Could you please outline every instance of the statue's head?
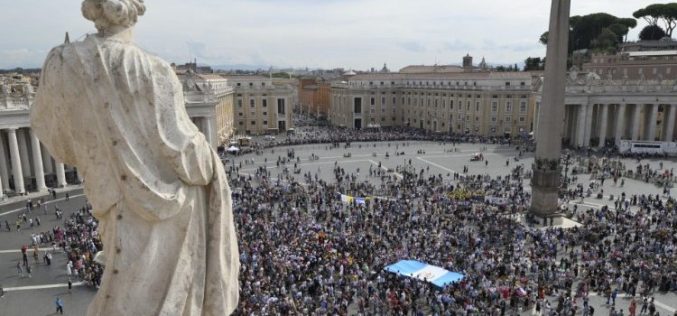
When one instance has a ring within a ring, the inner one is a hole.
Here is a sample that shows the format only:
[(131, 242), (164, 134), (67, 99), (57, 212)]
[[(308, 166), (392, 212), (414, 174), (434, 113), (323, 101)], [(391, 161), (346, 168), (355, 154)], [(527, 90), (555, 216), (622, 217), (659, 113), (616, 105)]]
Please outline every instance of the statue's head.
[(82, 4), (82, 13), (85, 18), (94, 22), (96, 27), (99, 32), (105, 32), (117, 28), (128, 28), (133, 26), (137, 22), (138, 16), (145, 14), (145, 9), (144, 0), (84, 0)]

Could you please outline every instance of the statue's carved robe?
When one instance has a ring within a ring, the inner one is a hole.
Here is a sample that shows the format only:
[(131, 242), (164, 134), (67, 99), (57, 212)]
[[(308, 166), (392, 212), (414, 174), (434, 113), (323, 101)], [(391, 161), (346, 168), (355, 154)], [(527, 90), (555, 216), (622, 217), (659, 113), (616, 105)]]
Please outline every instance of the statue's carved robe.
[(230, 192), (221, 161), (186, 113), (182, 87), (172, 68), (165, 62), (143, 51), (127, 41), (90, 35), (82, 42), (59, 46), (51, 51), (45, 63), (37, 96), (31, 112), (32, 127), (39, 138), (57, 160), (76, 167), (85, 179), (85, 192), (99, 221), (104, 246), (105, 270), (101, 288), (88, 310), (88, 315), (228, 315), (237, 307), (239, 260), (235, 230), (232, 216)]

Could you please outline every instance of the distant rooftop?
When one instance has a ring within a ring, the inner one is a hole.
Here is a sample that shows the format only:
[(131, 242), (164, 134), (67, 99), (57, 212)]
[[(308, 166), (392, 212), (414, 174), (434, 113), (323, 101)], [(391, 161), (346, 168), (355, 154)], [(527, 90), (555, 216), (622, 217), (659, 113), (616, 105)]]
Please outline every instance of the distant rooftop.
[(635, 51), (627, 52), (626, 54), (631, 57), (641, 57), (662, 56), (672, 56), (677, 55), (677, 50), (661, 50), (657, 51)]
[(455, 65), (435, 65), (431, 66), (421, 65), (411, 65), (400, 69), (400, 73), (459, 73), (464, 71), (463, 67)]

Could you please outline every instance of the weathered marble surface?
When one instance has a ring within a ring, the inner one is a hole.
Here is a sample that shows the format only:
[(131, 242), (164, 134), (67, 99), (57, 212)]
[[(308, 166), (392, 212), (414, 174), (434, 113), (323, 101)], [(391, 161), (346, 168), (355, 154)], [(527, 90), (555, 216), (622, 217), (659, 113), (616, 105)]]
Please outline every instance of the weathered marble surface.
[(100, 221), (106, 266), (102, 286), (88, 310), (88, 315), (229, 315), (237, 305), (239, 288), (238, 284), (239, 258), (231, 207), (230, 191), (220, 159), (186, 114), (181, 85), (171, 67), (164, 61), (143, 51), (132, 43), (132, 27), (145, 8), (141, 0), (84, 0), (83, 9), (84, 16), (96, 23), (98, 34), (89, 36), (81, 42), (68, 43), (53, 49), (45, 62), (38, 93), (30, 115), (34, 132), (56, 158), (77, 168), (84, 176), (86, 193)]

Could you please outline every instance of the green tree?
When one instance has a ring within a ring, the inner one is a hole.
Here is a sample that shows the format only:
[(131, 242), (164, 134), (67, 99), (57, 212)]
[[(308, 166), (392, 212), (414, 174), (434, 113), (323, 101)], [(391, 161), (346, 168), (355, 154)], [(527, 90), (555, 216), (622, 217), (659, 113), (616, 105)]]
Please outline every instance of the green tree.
[(600, 51), (612, 53), (617, 47), (619, 42), (617, 34), (612, 31), (608, 28), (605, 28), (595, 39), (591, 41), (591, 48), (596, 51)]
[(638, 19), (641, 18), (645, 20), (649, 25), (657, 25), (660, 18), (660, 8), (663, 4), (654, 4), (638, 10), (633, 13), (633, 16)]
[(667, 36), (666, 33), (660, 26), (656, 25), (648, 25), (640, 32), (639, 36), (640, 40), (659, 40), (664, 37)]
[[(595, 47), (598, 48), (605, 43), (611, 45), (610, 47), (602, 47), (603, 49), (614, 48), (618, 42), (622, 42), (630, 29), (637, 26), (637, 21), (633, 18), (621, 18), (605, 13), (596, 13), (583, 16), (574, 16), (570, 18), (570, 52), (576, 50), (593, 48), (593, 40), (595, 43)], [(539, 42), (547, 45), (548, 33), (546, 32), (541, 35)], [(616, 39), (614, 42), (609, 39), (612, 33)]]
[(667, 36), (671, 37), (673, 32), (677, 26), (677, 3), (668, 3), (666, 4), (652, 4), (633, 13), (634, 18), (642, 18), (651, 26), (659, 26), (659, 21), (664, 22), (664, 30)]
[(544, 68), (545, 60), (540, 58), (541, 57), (528, 57), (525, 61), (524, 71), (536, 71), (543, 70)]

